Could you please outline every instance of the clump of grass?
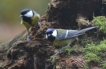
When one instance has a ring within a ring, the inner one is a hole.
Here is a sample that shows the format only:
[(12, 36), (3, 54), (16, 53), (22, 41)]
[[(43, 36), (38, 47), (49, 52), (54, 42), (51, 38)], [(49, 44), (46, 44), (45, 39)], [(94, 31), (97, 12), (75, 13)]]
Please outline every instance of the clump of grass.
[(99, 17), (94, 17), (94, 19), (92, 21), (94, 24), (100, 27), (99, 30), (103, 32), (104, 33), (106, 33), (106, 20), (105, 16), (97, 16)]

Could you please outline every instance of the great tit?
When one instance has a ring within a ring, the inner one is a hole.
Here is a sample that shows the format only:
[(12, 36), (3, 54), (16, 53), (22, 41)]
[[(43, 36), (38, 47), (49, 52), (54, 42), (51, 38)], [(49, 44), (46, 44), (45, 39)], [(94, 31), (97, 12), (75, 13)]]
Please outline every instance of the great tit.
[(46, 39), (47, 39), (52, 42), (53, 42), (54, 45), (59, 46), (64, 46), (70, 44), (72, 40), (73, 41), (75, 38), (76, 37), (82, 35), (87, 31), (92, 29), (97, 28), (97, 26), (93, 26), (93, 27), (86, 28), (81, 30), (72, 30), (60, 29), (48, 28), (46, 31)]
[(29, 31), (30, 27), (35, 26), (33, 25), (38, 25), (40, 28), (40, 23), (38, 21), (40, 17), (40, 15), (36, 12), (30, 9), (23, 9), (20, 14), (20, 16), (22, 19), (21, 20), (21, 24), (25, 24), (24, 25), (26, 28), (28, 33), (27, 38), (28, 42), (30, 40), (29, 35)]
[[(66, 49), (67, 47), (70, 46), (71, 43), (73, 43), (77, 36), (83, 35), (87, 31), (91, 30), (91, 29), (97, 28), (99, 26), (89, 27), (89, 28), (86, 28), (81, 30), (66, 30), (66, 29), (54, 29), (54, 28), (49, 28), (46, 30), (46, 39), (48, 39), (50, 41), (53, 42), (54, 45), (56, 45), (56, 46), (64, 46), (64, 47), (62, 47), (58, 52), (53, 55), (55, 58), (59, 53), (63, 52), (64, 49)], [(66, 46), (65, 46), (66, 45)]]

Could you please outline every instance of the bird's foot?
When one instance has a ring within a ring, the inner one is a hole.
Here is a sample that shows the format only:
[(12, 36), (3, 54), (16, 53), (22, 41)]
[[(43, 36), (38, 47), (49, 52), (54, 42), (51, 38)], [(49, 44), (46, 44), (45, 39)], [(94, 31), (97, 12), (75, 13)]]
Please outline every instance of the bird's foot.
[(61, 53), (69, 46), (71, 45), (69, 44), (61, 48), (58, 52), (53, 55), (56, 56), (60, 53)]
[(30, 36), (27, 36), (27, 41), (30, 41)]
[(57, 55), (63, 52), (66, 48), (70, 46), (70, 42), (69, 44), (63, 47), (56, 53), (52, 56), (51, 57), (52, 62), (55, 62), (56, 58)]
[(42, 23), (38, 22), (38, 26), (40, 29), (41, 24)]

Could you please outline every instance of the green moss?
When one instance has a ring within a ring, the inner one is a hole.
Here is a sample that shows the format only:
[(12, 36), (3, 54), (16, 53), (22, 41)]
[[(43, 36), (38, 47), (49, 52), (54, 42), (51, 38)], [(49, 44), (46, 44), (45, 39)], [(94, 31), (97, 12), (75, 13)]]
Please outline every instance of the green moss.
[(90, 61), (96, 62), (101, 64), (102, 62), (102, 67), (105, 68), (106, 68), (106, 62), (103, 61), (106, 61), (106, 57), (105, 59), (106, 55), (106, 40), (101, 41), (98, 45), (96, 45), (93, 43), (89, 44), (84, 48), (83, 49), (84, 54), (87, 59), (86, 61), (87, 63), (92, 62)]
[(68, 53), (65, 54), (70, 55), (70, 53), (75, 51), (76, 50), (72, 47), (68, 46), (69, 47), (65, 47), (67, 48), (63, 51)]
[(106, 69), (106, 60), (105, 60), (102, 65), (103, 69)]
[(94, 19), (92, 21), (94, 24), (100, 27), (99, 30), (105, 33), (106, 33), (106, 20), (105, 16), (97, 16), (99, 17), (94, 17)]
[(87, 52), (85, 56), (87, 57), (87, 63), (92, 62), (90, 61), (100, 62), (100, 60), (101, 60), (99, 56), (97, 56), (97, 54), (91, 52)]

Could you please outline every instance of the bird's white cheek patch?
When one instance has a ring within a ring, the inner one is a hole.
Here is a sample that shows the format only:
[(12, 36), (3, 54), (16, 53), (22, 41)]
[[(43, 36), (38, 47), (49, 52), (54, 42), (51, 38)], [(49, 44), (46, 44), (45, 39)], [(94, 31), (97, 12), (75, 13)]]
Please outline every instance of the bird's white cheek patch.
[(48, 36), (46, 34), (46, 39), (48, 39)]
[(52, 34), (52, 36), (57, 37), (57, 30), (54, 30)]
[(32, 17), (33, 16), (33, 12), (31, 11), (29, 11), (29, 12), (24, 15), (24, 16), (28, 17)]

